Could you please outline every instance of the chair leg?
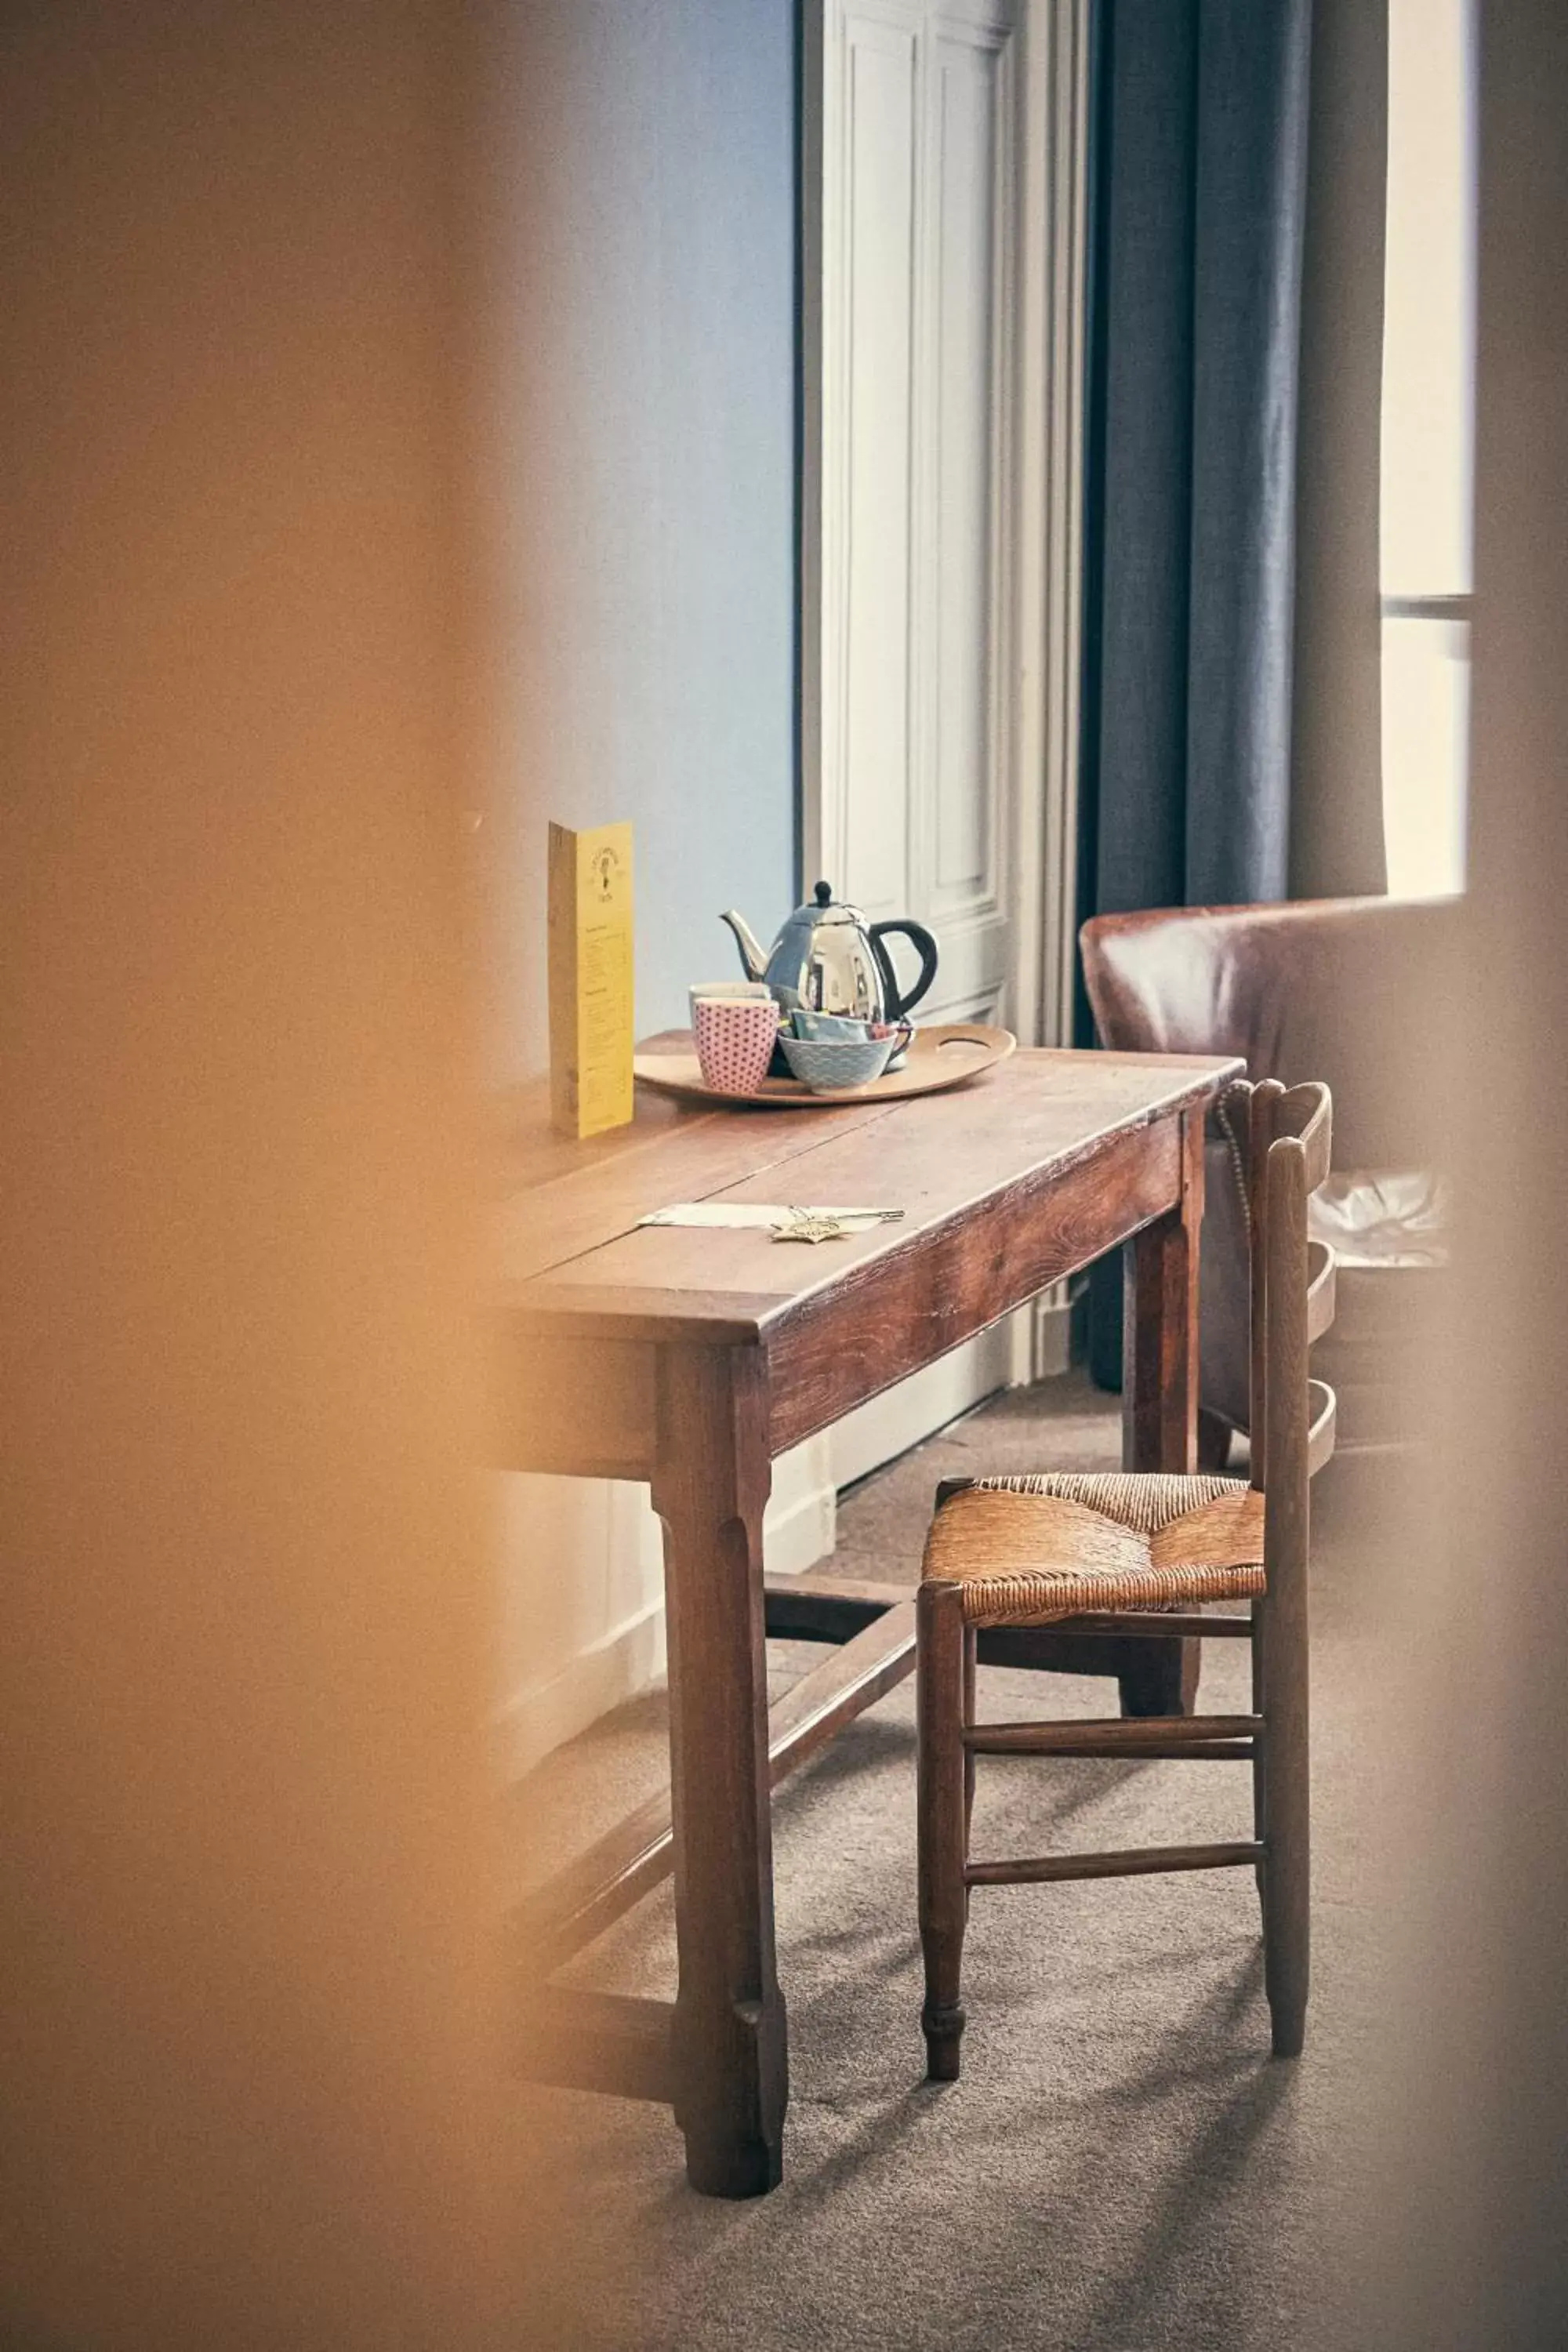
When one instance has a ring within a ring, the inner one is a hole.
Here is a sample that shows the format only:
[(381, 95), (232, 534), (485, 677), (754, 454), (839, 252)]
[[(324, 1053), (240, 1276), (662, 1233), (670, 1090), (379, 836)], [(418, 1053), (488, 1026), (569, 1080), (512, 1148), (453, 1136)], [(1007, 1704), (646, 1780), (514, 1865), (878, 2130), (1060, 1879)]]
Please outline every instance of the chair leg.
[(1226, 1469), (1232, 1446), (1233, 1432), (1230, 1423), (1210, 1410), (1199, 1406), (1196, 1423), (1197, 1468), (1200, 1472), (1223, 1475)]
[(1308, 1657), (1305, 1590), (1260, 1603), (1266, 1620), (1263, 1649), (1266, 1847), (1263, 1892), (1266, 1989), (1271, 2012), (1273, 2050), (1276, 2056), (1297, 2056), (1303, 2047), (1310, 1971), (1310, 1777)]
[(1195, 1713), (1203, 1646), (1200, 1640), (1162, 1641), (1128, 1637), (1126, 1647), (1132, 1658), (1118, 1675), (1121, 1713), (1125, 1717), (1183, 1716)]
[(967, 1916), (966, 1864), (969, 1761), (961, 1736), (965, 1715), (966, 1654), (969, 1650), (959, 1592), (952, 1587), (923, 1586), (917, 1605), (919, 1911), (925, 1978), (925, 1997), (921, 2021), (927, 2045), (929, 2079), (952, 2082), (959, 2075), (960, 2042), (965, 2020), (960, 1997), (962, 1953)]
[[(965, 1626), (963, 1638), (963, 1723), (967, 1729), (973, 1727), (975, 1720), (977, 1653), (977, 1630)], [(966, 1748), (964, 1753), (964, 1834), (966, 1857), (971, 1839), (976, 1770), (976, 1760), (973, 1751)]]
[[(1265, 1708), (1264, 1638), (1266, 1619), (1264, 1601), (1257, 1601), (1252, 1605), (1253, 1632), (1250, 1644), (1251, 1705), (1253, 1713), (1262, 1717)], [(1254, 1836), (1258, 1844), (1266, 1844), (1268, 1831), (1267, 1774), (1267, 1736), (1255, 1740), (1252, 1769)], [(1255, 1878), (1265, 1934), (1268, 1927), (1264, 1864), (1260, 1861), (1255, 1869)]]

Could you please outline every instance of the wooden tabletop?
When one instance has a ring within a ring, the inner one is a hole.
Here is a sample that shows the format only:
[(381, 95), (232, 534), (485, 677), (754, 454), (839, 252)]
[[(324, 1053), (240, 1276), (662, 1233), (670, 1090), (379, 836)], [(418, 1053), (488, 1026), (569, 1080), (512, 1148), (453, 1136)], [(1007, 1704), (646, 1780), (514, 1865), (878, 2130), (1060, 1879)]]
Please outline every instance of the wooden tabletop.
[[(684, 1334), (720, 1342), (766, 1337), (794, 1313), (868, 1265), (928, 1244), (934, 1229), (954, 1226), (1013, 1194), (1056, 1185), (1082, 1160), (1105, 1156), (1117, 1139), (1212, 1097), (1242, 1066), (1226, 1058), (1027, 1049), (971, 1085), (926, 1097), (796, 1110), (695, 1108), (640, 1087), (633, 1125), (578, 1144), (550, 1130), (543, 1088), (522, 1092), (508, 1138), (500, 1269), (509, 1301), (531, 1325), (603, 1337), (657, 1339)], [(903, 1220), (818, 1245), (781, 1244), (759, 1229), (637, 1228), (643, 1215), (679, 1202), (721, 1200), (806, 1206), (858, 1204), (902, 1208)]]

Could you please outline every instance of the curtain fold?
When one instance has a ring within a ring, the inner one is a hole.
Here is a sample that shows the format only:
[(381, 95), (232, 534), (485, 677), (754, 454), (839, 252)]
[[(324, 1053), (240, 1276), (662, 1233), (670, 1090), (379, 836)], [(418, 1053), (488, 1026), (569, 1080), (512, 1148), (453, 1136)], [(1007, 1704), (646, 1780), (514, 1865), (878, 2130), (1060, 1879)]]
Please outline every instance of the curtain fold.
[(1298, 382), (1308, 152), (1310, 0), (1101, 0), (1097, 120), (1096, 345), (1089, 529), (1099, 548), (1086, 621), (1093, 740), (1086, 744), (1087, 911), (1283, 897), (1289, 874)]

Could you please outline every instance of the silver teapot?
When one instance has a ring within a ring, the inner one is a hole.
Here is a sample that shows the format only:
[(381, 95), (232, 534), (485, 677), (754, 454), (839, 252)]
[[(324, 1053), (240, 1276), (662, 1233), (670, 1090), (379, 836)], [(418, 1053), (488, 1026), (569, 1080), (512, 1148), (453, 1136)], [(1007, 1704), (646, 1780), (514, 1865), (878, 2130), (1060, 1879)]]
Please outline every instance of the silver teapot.
[[(817, 882), (813, 899), (796, 909), (786, 920), (771, 949), (765, 952), (742, 915), (730, 909), (721, 918), (734, 934), (747, 977), (766, 983), (784, 1011), (808, 1010), (876, 1022), (904, 1020), (929, 990), (938, 967), (938, 943), (922, 925), (908, 919), (868, 925), (858, 908), (835, 900), (828, 882)], [(907, 938), (921, 958), (921, 970), (911, 990), (901, 991), (884, 941), (889, 935)]]

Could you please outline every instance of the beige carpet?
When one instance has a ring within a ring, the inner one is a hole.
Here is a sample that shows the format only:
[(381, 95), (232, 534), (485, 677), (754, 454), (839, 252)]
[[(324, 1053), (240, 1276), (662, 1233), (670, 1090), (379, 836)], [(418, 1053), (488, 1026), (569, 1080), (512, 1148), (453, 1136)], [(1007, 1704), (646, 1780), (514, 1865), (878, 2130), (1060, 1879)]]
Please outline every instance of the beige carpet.
[[(1313, 2340), (1333, 2273), (1342, 2200), (1361, 2193), (1369, 2119), (1353, 2091), (1364, 2070), (1357, 1982), (1370, 1963), (1353, 1833), (1357, 1677), (1342, 1670), (1352, 1644), (1376, 1640), (1349, 1500), (1363, 1473), (1336, 1464), (1321, 1487), (1314, 1594), (1316, 1854), (1314, 1991), (1306, 2056), (1292, 2065), (1269, 2061), (1255, 1887), (1245, 1871), (977, 1892), (967, 1948), (964, 2077), (941, 2091), (922, 2084), (914, 1889), (912, 1685), (905, 1684), (781, 1791), (774, 1806), (780, 1966), (791, 2018), (792, 2089), (784, 2186), (763, 2201), (727, 2206), (687, 2190), (674, 2125), (661, 2108), (525, 2087), (517, 2095), (530, 2204), (544, 2221), (551, 2257), (526, 2333), (539, 2346), (674, 2352), (1002, 2347), (1018, 2352), (1265, 2352)], [(997, 1760), (981, 1766), (976, 1849), (1012, 1853), (1249, 1835), (1249, 1777), (1242, 1765)], [(846, 1572), (914, 1579), (936, 1478), (955, 1471), (1110, 1467), (1119, 1456), (1115, 1406), (1076, 1376), (999, 1400), (867, 1483), (841, 1508), (838, 1563)], [(650, 1696), (552, 1759), (513, 1801), (521, 1869), (572, 1820), (581, 1838), (656, 1785), (662, 1769), (662, 1701)], [(673, 1991), (673, 1937), (667, 1886), (578, 1964), (583, 1979), (645, 1992)], [(982, 1675), (982, 1709), (1004, 1717), (1113, 1712), (1111, 1683), (992, 1672)], [(1206, 1655), (1202, 1703), (1226, 1711), (1247, 1705), (1245, 1645), (1214, 1643)], [(778, 1644), (781, 1685), (821, 1652)]]

